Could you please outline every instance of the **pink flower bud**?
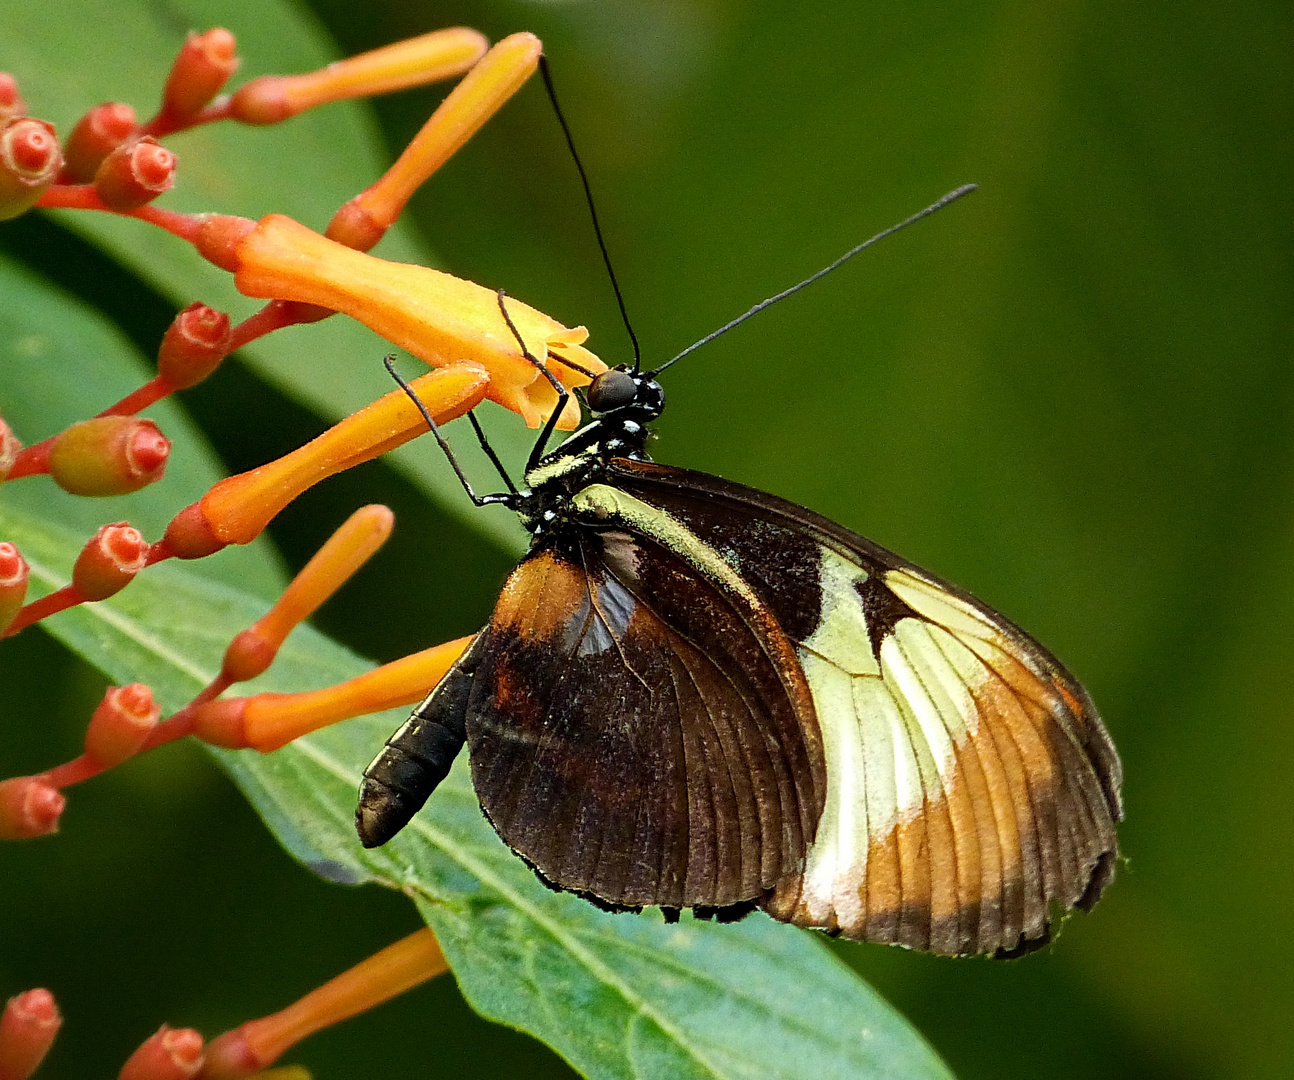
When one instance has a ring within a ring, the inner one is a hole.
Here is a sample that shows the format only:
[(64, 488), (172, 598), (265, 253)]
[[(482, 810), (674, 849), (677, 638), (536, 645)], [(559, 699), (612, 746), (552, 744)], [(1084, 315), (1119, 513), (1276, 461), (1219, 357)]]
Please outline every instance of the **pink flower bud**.
[(29, 566), (13, 543), (0, 543), (0, 634), (7, 630), (24, 604), (28, 586)]
[(19, 92), (16, 79), (10, 74), (6, 72), (0, 72), (0, 128), (13, 119), (23, 117), (26, 113), (26, 105)]
[(160, 720), (160, 707), (155, 701), (149, 687), (139, 682), (123, 687), (110, 687), (92, 717), (85, 737), (85, 752), (100, 764), (110, 767), (121, 763), (138, 752)]
[(201, 1072), (204, 1062), (202, 1035), (192, 1029), (173, 1029), (165, 1024), (138, 1048), (119, 1072), (119, 1080), (188, 1080)]
[(146, 566), (149, 546), (138, 531), (125, 522), (102, 526), (79, 555), (73, 569), (72, 584), (85, 600), (96, 601), (110, 597), (122, 589)]
[(131, 211), (147, 204), (173, 187), (177, 163), (175, 156), (153, 138), (146, 136), (117, 147), (103, 160), (94, 176), (95, 191), (107, 207), (116, 211)]
[(54, 182), (64, 162), (53, 127), (44, 121), (24, 118), (10, 121), (0, 132), (0, 221), (15, 217), (29, 209)]
[(165, 86), (160, 114), (172, 129), (197, 115), (219, 92), (239, 66), (234, 35), (224, 28), (214, 28), (201, 34), (191, 32), (177, 57)]
[(73, 425), (54, 439), (49, 454), (49, 472), (58, 485), (72, 494), (86, 496), (107, 496), (125, 494), (138, 490), (163, 477), (171, 445), (152, 421), (132, 416), (104, 416)]
[(0, 782), (0, 839), (9, 840), (30, 839), (58, 832), (59, 819), (67, 801), (60, 791), (42, 777), (17, 777)]
[(172, 389), (184, 389), (199, 383), (214, 371), (229, 350), (231, 341), (229, 316), (196, 301), (179, 313), (165, 334), (159, 349), (158, 366), (159, 374)]
[(22, 444), (17, 438), (4, 420), (0, 417), (0, 484), (7, 478), (22, 448)]
[(65, 179), (78, 183), (92, 182), (98, 169), (107, 156), (128, 140), (138, 126), (135, 110), (126, 103), (104, 103), (91, 109), (79, 120), (66, 142), (64, 149), (65, 159)]
[(5, 1080), (27, 1080), (38, 1068), (51, 1046), (63, 1021), (53, 996), (47, 989), (33, 989), (10, 998), (0, 1018), (0, 1079)]

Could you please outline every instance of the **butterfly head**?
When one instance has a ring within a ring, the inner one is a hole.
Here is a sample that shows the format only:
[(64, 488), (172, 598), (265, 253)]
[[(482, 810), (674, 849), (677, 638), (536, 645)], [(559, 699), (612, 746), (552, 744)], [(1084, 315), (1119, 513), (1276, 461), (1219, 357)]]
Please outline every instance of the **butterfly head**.
[(593, 379), (586, 392), (586, 401), (595, 421), (629, 419), (642, 424), (656, 419), (664, 409), (664, 393), (659, 383), (649, 375), (634, 371), (624, 364), (601, 373)]

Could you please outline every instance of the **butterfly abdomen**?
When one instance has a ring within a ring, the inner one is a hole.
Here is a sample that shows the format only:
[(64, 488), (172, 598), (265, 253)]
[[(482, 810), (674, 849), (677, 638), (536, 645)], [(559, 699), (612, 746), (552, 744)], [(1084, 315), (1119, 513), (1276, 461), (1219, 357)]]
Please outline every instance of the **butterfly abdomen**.
[(400, 831), (413, 817), (447, 775), (465, 740), (465, 714), (472, 683), (471, 648), (394, 734), (364, 772), (356, 814), (357, 831), (366, 849), (383, 845)]

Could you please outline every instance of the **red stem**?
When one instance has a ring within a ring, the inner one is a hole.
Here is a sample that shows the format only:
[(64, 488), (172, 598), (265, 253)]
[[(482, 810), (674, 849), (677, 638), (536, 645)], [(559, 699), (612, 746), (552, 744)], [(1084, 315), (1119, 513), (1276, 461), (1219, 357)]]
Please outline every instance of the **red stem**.
[(7, 479), (11, 481), (30, 475), (37, 475), (47, 473), (49, 469), (49, 459), (53, 443), (53, 437), (25, 448), (19, 452), (9, 473)]
[(228, 352), (231, 354), (253, 341), (274, 331), (295, 325), (302, 321), (283, 301), (270, 301), (259, 311), (232, 329), (230, 343)]
[[(135, 415), (171, 394), (174, 389), (161, 376), (157, 376), (116, 403), (98, 413), (98, 417)], [(7, 479), (14, 480), (27, 476), (44, 474), (49, 471), (49, 459), (56, 436), (24, 448), (17, 456)]]
[(54, 787), (62, 789), (84, 781), (104, 771), (108, 767), (85, 754), (78, 758), (57, 767), (43, 774), (43, 778)]
[(174, 557), (174, 552), (170, 550), (165, 537), (155, 543), (150, 545), (145, 565), (150, 566), (170, 558)]
[[(194, 698), (189, 704), (155, 727), (137, 753), (142, 753), (191, 734), (193, 730), (197, 707), (219, 696), (233, 682), (223, 672), (217, 678)], [(44, 779), (55, 788), (62, 789), (83, 782), (105, 771), (109, 767), (86, 754), (54, 768), (41, 775)]]
[(25, 605), (5, 632), (0, 637), (12, 636), (33, 623), (74, 606), (86, 602), (84, 595), (74, 585), (70, 584), (56, 591)]
[(131, 416), (140, 412), (173, 393), (173, 387), (159, 375), (128, 395), (99, 413), (96, 417), (119, 416)]
[(204, 216), (185, 214), (148, 205), (131, 211), (115, 211), (104, 205), (92, 184), (65, 185), (56, 183), (42, 195), (36, 205), (41, 208), (63, 208), (102, 211), (139, 219), (155, 225), (190, 243), (195, 242)]
[(222, 671), (220, 675), (194, 698), (190, 703), (154, 728), (145, 741), (139, 752), (143, 753), (156, 747), (183, 737), (192, 734), (197, 710), (199, 706), (213, 700), (232, 684), (232, 680)]
[(231, 116), (230, 105), (231, 99), (230, 95), (220, 95), (198, 114), (179, 120), (160, 112), (138, 130), (137, 134), (151, 136), (158, 139), (199, 126), (227, 119)]

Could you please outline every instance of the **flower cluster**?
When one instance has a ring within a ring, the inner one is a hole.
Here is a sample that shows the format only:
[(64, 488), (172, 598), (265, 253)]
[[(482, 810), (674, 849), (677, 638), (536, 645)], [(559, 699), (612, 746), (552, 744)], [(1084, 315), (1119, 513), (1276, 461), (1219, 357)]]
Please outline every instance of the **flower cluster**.
[[(52, 125), (30, 116), (14, 77), (0, 73), (0, 221), (42, 206), (121, 214), (165, 230), (229, 273), (242, 294), (268, 302), (240, 324), (199, 301), (180, 311), (159, 346), (157, 376), (98, 414), (25, 448), (0, 417), (0, 484), (45, 474), (68, 493), (89, 498), (128, 493), (163, 479), (172, 444), (142, 410), (213, 375), (226, 355), (275, 330), (344, 313), (430, 364), (434, 370), (360, 410), (290, 454), (215, 485), (198, 501), (177, 511), (162, 536), (150, 541), (127, 522), (105, 523), (85, 544), (66, 586), (28, 600), (29, 567), (15, 544), (0, 542), (0, 637), (10, 636), (66, 608), (110, 598), (160, 560), (201, 558), (256, 538), (280, 510), (314, 483), (402, 444), (427, 430), (413, 394), (437, 424), (448, 423), (488, 398), (516, 412), (533, 428), (547, 422), (560, 399), (555, 386), (580, 386), (606, 367), (583, 346), (587, 333), (483, 287), (425, 267), (392, 263), (367, 254), (400, 215), (410, 196), (535, 72), (542, 45), (532, 34), (518, 33), (491, 47), (476, 31), (458, 28), (431, 33), (305, 74), (262, 77), (224, 94), (239, 63), (234, 35), (222, 28), (190, 35), (173, 64), (155, 116), (141, 123), (130, 105), (113, 102), (91, 108), (61, 143)], [(222, 695), (269, 669), (285, 639), (381, 547), (395, 523), (387, 507), (367, 505), (342, 524), (263, 617), (230, 641), (219, 675), (184, 707), (164, 718), (148, 685), (111, 686), (88, 721), (82, 755), (38, 774), (0, 780), (0, 839), (28, 839), (56, 833), (68, 788), (170, 740), (191, 735), (217, 746), (271, 751), (306, 733), (347, 718), (417, 701), (441, 678), (468, 643), (468, 638), (426, 649), (339, 685), (295, 694)], [(275, 213), (258, 222), (219, 213), (182, 214), (153, 205), (176, 182), (180, 162), (163, 140), (177, 132), (222, 120), (267, 126), (331, 101), (388, 92), (460, 75), (461, 79), (389, 171), (339, 209), (323, 235)], [(304, 1077), (298, 1068), (267, 1069), (297, 1040), (446, 970), (445, 961), (429, 929), (391, 946), (282, 1011), (205, 1042), (197, 1031), (164, 1027), (143, 1043), (119, 1073), (123, 1080), (199, 1077)], [(35, 1072), (62, 1022), (52, 994), (37, 988), (10, 999), (0, 1019), (0, 1080), (20, 1080)], [(569, 430), (579, 419), (573, 399), (555, 423)]]

